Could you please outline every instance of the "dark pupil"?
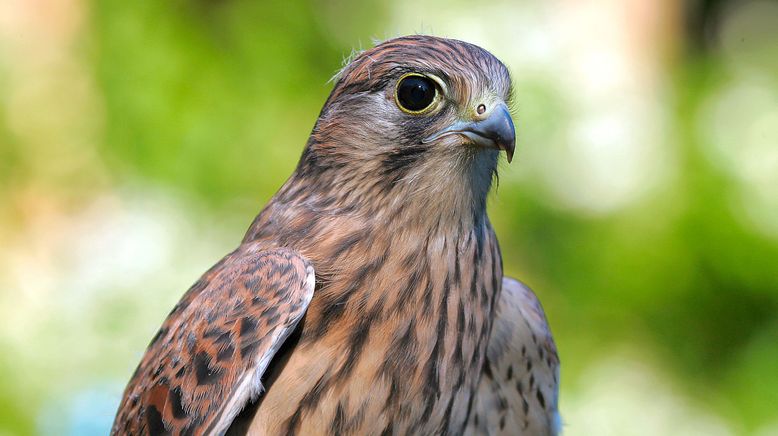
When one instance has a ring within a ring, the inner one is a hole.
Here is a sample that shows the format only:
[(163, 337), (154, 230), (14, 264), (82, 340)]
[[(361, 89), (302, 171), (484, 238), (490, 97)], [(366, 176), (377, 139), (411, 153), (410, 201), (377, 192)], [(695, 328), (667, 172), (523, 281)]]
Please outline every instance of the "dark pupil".
[(399, 85), (397, 94), (399, 103), (406, 109), (410, 111), (419, 111), (424, 109), (431, 104), (435, 96), (435, 87), (431, 80), (425, 77), (415, 76), (411, 76), (402, 80)]

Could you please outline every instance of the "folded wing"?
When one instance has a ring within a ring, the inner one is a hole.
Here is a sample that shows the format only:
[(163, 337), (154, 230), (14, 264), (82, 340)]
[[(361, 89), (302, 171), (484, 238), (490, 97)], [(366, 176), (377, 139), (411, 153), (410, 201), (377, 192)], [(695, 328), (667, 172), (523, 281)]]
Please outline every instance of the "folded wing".
[(312, 297), (315, 285), (314, 271), (309, 261), (293, 250), (283, 248), (261, 251), (246, 244), (224, 259), (193, 286), (173, 310), (152, 342), (126, 389), (112, 429), (112, 434), (223, 434), (243, 407), (258, 396), (262, 389), (261, 378), (275, 354), (303, 316)]
[(487, 351), (487, 359), (468, 422), (466, 434), (557, 435), (560, 431), (560, 420), (558, 412), (559, 361), (556, 348), (542, 308), (537, 298), (530, 289), (517, 280), (505, 277), (503, 281), (502, 290)]

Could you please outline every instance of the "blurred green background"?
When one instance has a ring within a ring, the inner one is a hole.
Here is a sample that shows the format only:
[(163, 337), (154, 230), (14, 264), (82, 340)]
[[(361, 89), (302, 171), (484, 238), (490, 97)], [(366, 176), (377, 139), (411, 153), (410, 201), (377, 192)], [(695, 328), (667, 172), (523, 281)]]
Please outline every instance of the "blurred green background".
[(566, 435), (778, 435), (778, 1), (575, 0), (482, 2), (439, 0), (420, 4), (412, 0), (299, 0), (275, 3), (234, 0), (2, 0), (0, 10), (0, 350), (0, 434), (106, 434), (124, 386), (148, 342), (175, 301), (201, 273), (238, 243), (254, 215), (290, 174), (331, 86), (328, 81), (352, 51), (372, 46), (373, 40), (420, 32), (463, 39), (485, 47), (507, 63), (516, 83), (518, 147), (514, 164), (502, 166), (501, 181), (489, 207), (503, 250), (507, 272), (533, 285), (545, 306), (563, 361), (561, 399)]

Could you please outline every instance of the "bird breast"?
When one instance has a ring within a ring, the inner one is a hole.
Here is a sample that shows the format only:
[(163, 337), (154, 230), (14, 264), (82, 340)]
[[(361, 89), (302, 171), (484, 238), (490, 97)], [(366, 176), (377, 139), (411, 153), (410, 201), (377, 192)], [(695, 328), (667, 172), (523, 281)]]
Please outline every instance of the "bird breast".
[(288, 348), (265, 382), (267, 391), (260, 399), (251, 426), (251, 433), (273, 434), (288, 433), (315, 434), (324, 432), (361, 434), (400, 433), (432, 434), (449, 430), (458, 433), (462, 431), (482, 369), (496, 297), (502, 280), (500, 252), (492, 230), (487, 221), (482, 225), (466, 232), (431, 232), (421, 237), (393, 234), (381, 239), (372, 231), (367, 238), (342, 237), (310, 250), (312, 256), (332, 259), (316, 271), (327, 271), (316, 290), (296, 343)]

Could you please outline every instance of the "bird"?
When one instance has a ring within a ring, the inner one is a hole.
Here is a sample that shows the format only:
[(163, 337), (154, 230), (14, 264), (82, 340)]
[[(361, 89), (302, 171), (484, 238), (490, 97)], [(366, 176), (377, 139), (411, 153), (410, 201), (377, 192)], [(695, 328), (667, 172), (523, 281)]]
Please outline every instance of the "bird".
[(494, 434), (557, 435), (561, 427), (558, 407), (559, 357), (545, 314), (534, 292), (520, 281), (504, 276), (499, 244), (485, 207), (496, 179), (502, 151), (510, 164), (515, 150), (515, 129), (510, 109), (513, 87), (508, 68), (486, 49), (463, 41), (427, 35), (408, 35), (384, 41), (358, 54), (334, 77), (334, 84), (292, 174), (252, 222), (240, 245), (204, 274), (177, 302), (148, 346), (124, 392), (110, 433), (115, 434), (221, 435), (226, 434)]

